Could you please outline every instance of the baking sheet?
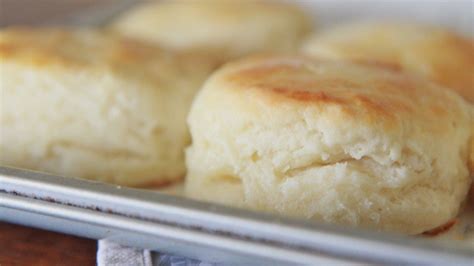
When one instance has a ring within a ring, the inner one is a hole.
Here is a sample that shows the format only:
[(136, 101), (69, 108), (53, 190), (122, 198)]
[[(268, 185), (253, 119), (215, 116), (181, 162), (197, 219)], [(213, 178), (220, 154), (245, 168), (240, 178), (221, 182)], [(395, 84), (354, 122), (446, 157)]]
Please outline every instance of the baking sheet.
[[(422, 235), (418, 237), (426, 238), (431, 241), (441, 242), (445, 242), (446, 244), (463, 245), (471, 249), (474, 254), (474, 207), (472, 202), (468, 201), (460, 214), (458, 216), (455, 222), (455, 224), (448, 229), (439, 233), (432, 235)], [(184, 184), (180, 182), (153, 191), (180, 197), (184, 197)]]
[(117, 186), (11, 168), (0, 167), (0, 220), (99, 239), (106, 239), (126, 245), (140, 247), (207, 261), (233, 263), (241, 262), (278, 265), (355, 262), (391, 264), (443, 264), (470, 265), (474, 259), (472, 249), (457, 243), (435, 242), (422, 238), (360, 230), (313, 222), (292, 219), (210, 204), (150, 191), (118, 187)]

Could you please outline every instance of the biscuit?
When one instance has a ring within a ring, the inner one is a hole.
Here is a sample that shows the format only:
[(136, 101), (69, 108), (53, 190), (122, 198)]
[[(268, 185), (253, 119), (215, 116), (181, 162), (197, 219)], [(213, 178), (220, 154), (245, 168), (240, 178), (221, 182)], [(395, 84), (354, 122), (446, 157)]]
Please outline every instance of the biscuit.
[(472, 39), (458, 35), (452, 32), (439, 28), (420, 25), (379, 23), (355, 23), (357, 24), (344, 25), (328, 30), (324, 33), (313, 35), (304, 45), (303, 49), (306, 54), (323, 58), (340, 59), (384, 64), (390, 67), (400, 68), (420, 74), (456, 91), (470, 102), (474, 104), (474, 43)]
[(301, 9), (293, 5), (280, 3), (265, 3), (257, 1), (180, 1), (152, 2), (141, 5), (120, 17), (111, 25), (111, 29), (127, 36), (157, 43), (167, 49), (205, 51), (220, 56), (222, 61), (255, 52), (264, 51), (278, 51), (283, 52), (297, 50), (301, 44), (302, 39), (312, 30), (312, 22), (310, 17)]
[(226, 65), (211, 76), (196, 97), (187, 120), (193, 141), (186, 154), (187, 171), (186, 192), (192, 198), (319, 221), (410, 234), (416, 234), (443, 225), (457, 215), (461, 202), (465, 199), (471, 181), (468, 175), (468, 144), (471, 132), (469, 106), (460, 96), (418, 76), (375, 66), (356, 64), (343, 61), (325, 61), (296, 56), (274, 56), (269, 55), (243, 59)]
[(1, 124), (0, 164), (49, 172), (68, 176), (92, 179), (132, 186), (158, 185), (183, 178), (185, 174), (184, 148), (190, 141), (185, 120), (193, 97), (213, 68), (204, 61), (191, 55), (178, 55), (135, 41), (92, 30), (11, 28), (0, 31)]

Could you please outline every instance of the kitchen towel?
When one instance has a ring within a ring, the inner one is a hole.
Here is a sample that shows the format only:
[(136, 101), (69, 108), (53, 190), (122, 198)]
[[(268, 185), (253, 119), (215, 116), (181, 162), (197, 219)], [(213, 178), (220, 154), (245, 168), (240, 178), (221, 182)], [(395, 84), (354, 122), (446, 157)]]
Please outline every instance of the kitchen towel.
[(152, 262), (151, 253), (149, 250), (143, 250), (132, 248), (126, 247), (111, 241), (105, 240), (99, 240), (98, 244), (97, 259), (97, 266), (126, 266), (130, 265), (141, 266), (153, 266)]
[(163, 254), (124, 246), (108, 240), (98, 240), (97, 263), (98, 266), (175, 266), (212, 266), (217, 264), (206, 263), (196, 260), (173, 255)]

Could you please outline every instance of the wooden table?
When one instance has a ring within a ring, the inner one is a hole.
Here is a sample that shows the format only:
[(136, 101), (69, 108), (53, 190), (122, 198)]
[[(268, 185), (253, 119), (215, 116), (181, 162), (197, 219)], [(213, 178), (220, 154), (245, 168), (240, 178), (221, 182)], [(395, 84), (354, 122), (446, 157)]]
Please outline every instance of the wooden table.
[(0, 266), (20, 265), (51, 266), (76, 266), (74, 265), (82, 266), (95, 265), (96, 261), (96, 257), (97, 245), (95, 240), (86, 239), (27, 227), (0, 222)]

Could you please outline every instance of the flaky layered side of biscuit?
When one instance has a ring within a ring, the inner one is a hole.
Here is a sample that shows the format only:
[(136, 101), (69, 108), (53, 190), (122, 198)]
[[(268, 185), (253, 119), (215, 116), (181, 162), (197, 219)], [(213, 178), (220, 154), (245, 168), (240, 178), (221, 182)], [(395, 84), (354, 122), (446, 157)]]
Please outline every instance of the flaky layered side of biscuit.
[(341, 59), (367, 63), (382, 64), (394, 68), (399, 68), (425, 76), (448, 88), (452, 89), (474, 104), (474, 43), (472, 39), (457, 34), (440, 28), (413, 24), (379, 23), (366, 23), (356, 23), (339, 26), (313, 36), (305, 43), (303, 49), (305, 53), (321, 58)]
[(292, 51), (298, 48), (302, 40), (312, 29), (312, 20), (304, 11), (297, 7), (289, 4), (264, 2), (260, 1), (218, 1), (205, 1), (168, 1), (147, 3), (132, 10), (117, 19), (110, 27), (115, 31), (128, 36), (157, 43), (166, 48), (178, 50), (193, 50), (206, 51), (224, 60), (259, 51)]
[(194, 101), (188, 120), (192, 137), (192, 145), (187, 151), (188, 172), (185, 191), (191, 197), (230, 205), (339, 224), (412, 234), (419, 233), (442, 225), (457, 215), (461, 203), (465, 198), (471, 181), (468, 174), (469, 142), (471, 132), (468, 105), (461, 97), (422, 78), (384, 68), (339, 62), (319, 61), (301, 57), (263, 56), (230, 63), (212, 75)]
[(37, 29), (17, 28), (0, 31), (0, 41), (1, 111), (0, 162), (7, 165), (45, 171), (64, 175), (105, 181), (125, 185), (139, 186), (164, 183), (182, 178), (185, 173), (183, 148), (190, 142), (185, 119), (194, 94), (198, 89), (210, 70), (205, 61), (171, 53), (134, 41), (91, 30), (61, 29)]

